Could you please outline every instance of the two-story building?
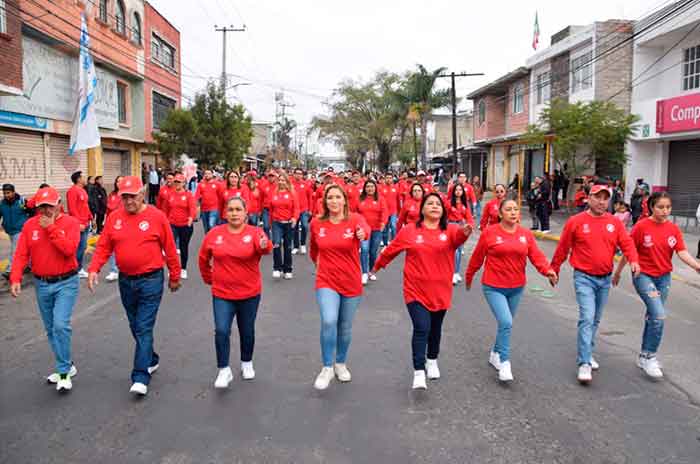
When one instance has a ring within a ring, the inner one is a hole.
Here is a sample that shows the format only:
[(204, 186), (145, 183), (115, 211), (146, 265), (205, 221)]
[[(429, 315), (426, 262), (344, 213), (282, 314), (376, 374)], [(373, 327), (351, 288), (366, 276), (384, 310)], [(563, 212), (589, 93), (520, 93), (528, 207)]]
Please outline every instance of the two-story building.
[[(90, 175), (102, 175), (108, 191), (117, 175), (140, 173), (141, 156), (150, 140), (154, 117), (161, 117), (168, 112), (159, 110), (152, 96), (159, 90), (178, 105), (180, 96), (179, 33), (144, 0), (95, 0), (94, 7), (86, 16), (90, 39), (90, 51), (95, 62), (98, 81), (95, 103), (102, 147), (69, 155), (68, 148), (77, 97), (78, 59), (81, 18), (86, 4), (69, 0), (5, 0), (4, 32), (0, 39), (2, 46), (11, 48), (10, 53), (0, 53), (0, 68), (12, 70), (8, 83), (0, 81), (3, 86), (0, 96), (0, 182), (13, 183), (22, 194), (32, 194), (43, 181), (63, 191), (70, 187), (70, 174), (79, 169)], [(153, 38), (162, 36), (169, 40), (170, 49), (163, 53)]]
[(469, 177), (477, 176), (484, 177), (486, 168), (486, 150), (473, 146), (473, 111), (460, 111), (456, 115), (457, 158), (453, 155), (452, 115), (445, 113), (433, 113), (428, 123), (428, 151), (429, 169), (443, 167), (450, 173), (453, 169), (466, 172)]
[[(669, 22), (635, 38), (633, 78), (631, 101), (632, 112), (641, 118), (639, 124), (641, 129), (628, 144), (628, 178), (626, 194), (628, 199), (632, 193), (636, 179), (642, 178), (655, 190), (668, 190), (674, 197), (674, 213), (693, 215), (700, 197), (700, 7), (695, 5), (676, 21)], [(642, 30), (678, 5), (674, 3), (652, 15), (641, 20), (635, 26), (635, 31)]]

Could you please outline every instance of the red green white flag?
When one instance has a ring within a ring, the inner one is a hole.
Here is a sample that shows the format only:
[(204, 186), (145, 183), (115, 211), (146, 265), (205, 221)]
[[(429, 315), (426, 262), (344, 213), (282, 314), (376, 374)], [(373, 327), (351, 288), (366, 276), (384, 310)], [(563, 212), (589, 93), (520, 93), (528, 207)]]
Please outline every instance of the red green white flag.
[(539, 43), (539, 38), (540, 32), (538, 20), (538, 15), (536, 11), (536, 13), (534, 27), (532, 46), (534, 50), (537, 50), (537, 47)]

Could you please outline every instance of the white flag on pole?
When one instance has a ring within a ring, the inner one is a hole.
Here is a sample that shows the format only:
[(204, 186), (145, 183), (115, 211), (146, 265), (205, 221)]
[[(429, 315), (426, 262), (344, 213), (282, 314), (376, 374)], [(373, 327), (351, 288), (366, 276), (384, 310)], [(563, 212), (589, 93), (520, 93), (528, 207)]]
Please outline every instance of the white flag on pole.
[(89, 51), (89, 37), (85, 14), (81, 18), (81, 28), (78, 89), (79, 97), (76, 106), (73, 125), (71, 134), (69, 154), (73, 155), (77, 151), (100, 146), (100, 137), (95, 110), (95, 95), (97, 84), (97, 78), (93, 60)]

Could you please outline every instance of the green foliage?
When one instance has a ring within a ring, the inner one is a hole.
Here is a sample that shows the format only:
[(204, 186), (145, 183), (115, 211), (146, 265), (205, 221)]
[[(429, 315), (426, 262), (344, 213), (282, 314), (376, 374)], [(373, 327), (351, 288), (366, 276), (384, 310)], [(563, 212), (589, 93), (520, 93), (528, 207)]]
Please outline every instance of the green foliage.
[(183, 109), (177, 108), (170, 111), (165, 119), (160, 126), (160, 130), (153, 133), (155, 144), (155, 149), (169, 162), (178, 158), (181, 154), (190, 152), (194, 135), (197, 130), (197, 125), (190, 111)]

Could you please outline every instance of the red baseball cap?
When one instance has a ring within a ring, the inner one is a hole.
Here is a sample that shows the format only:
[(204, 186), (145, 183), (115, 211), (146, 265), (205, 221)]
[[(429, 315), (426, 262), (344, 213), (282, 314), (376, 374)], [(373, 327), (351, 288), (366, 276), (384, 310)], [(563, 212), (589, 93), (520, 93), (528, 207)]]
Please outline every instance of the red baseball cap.
[(426, 175), (425, 171), (421, 170), (419, 170), (416, 175), (419, 176), (424, 176)]
[(174, 179), (176, 182), (180, 182), (184, 183), (186, 180), (184, 174), (180, 173), (176, 173), (175, 175), (175, 179)]
[(590, 195), (595, 195), (603, 191), (607, 193), (609, 198), (611, 195), (610, 191), (606, 185), (602, 185), (596, 184), (591, 187), (590, 191)]
[(44, 187), (37, 191), (34, 197), (34, 202), (36, 206), (46, 205), (55, 206), (60, 202), (60, 195), (54, 188), (50, 187)]
[(120, 179), (119, 186), (119, 194), (122, 195), (127, 194), (131, 195), (135, 195), (139, 193), (143, 189), (143, 184), (140, 178), (136, 176), (125, 176)]

